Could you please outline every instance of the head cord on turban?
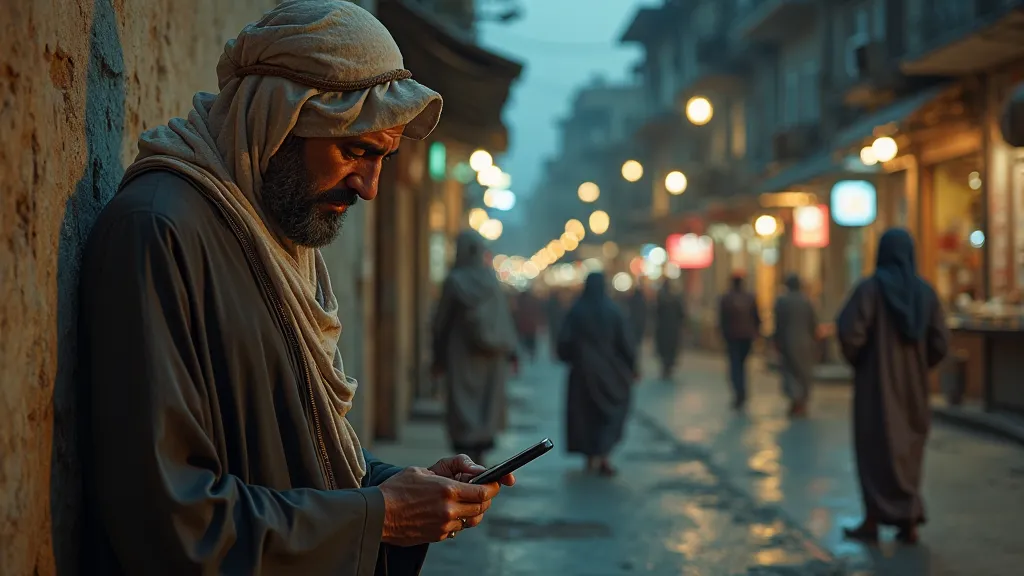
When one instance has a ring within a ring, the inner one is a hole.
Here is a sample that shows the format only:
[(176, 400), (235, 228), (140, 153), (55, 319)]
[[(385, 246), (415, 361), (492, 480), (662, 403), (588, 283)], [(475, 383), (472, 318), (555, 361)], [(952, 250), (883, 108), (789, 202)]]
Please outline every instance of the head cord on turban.
[(439, 94), (413, 81), (404, 69), (401, 53), (385, 27), (364, 9), (342, 0), (291, 0), (278, 5), (227, 43), (218, 67), (219, 94), (197, 93), (187, 120), (178, 118), (141, 134), (137, 159), (126, 171), (121, 187), (143, 171), (158, 169), (176, 172), (192, 180), (241, 228), (260, 259), (296, 333), (299, 347), (308, 364), (315, 408), (319, 413), (330, 468), (325, 471), (334, 488), (356, 488), (366, 472), (360, 443), (347, 418), (358, 384), (347, 375), (337, 346), (342, 328), (327, 269), (319, 250), (300, 247), (295, 255), (286, 250), (271, 231), (261, 206), (262, 177), (270, 160), (290, 134), (302, 137), (346, 137), (405, 126), (404, 136), (422, 140), (435, 128), (443, 105)]

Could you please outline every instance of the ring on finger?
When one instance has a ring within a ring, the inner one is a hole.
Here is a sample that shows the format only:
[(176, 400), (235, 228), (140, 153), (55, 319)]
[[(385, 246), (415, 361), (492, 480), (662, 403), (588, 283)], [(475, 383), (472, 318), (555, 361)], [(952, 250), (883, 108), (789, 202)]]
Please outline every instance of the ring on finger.
[(447, 538), (450, 540), (455, 538), (457, 533), (457, 532), (453, 530), (449, 533)]
[(462, 528), (460, 529), (465, 529), (467, 526), (467, 519), (465, 518), (459, 518)]

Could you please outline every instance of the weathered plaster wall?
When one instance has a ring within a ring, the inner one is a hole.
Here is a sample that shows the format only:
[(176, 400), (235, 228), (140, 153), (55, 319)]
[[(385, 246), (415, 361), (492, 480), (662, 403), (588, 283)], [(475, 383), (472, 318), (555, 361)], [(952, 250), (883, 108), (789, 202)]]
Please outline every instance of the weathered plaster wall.
[(100, 208), (112, 194), (140, 131), (188, 110), (194, 91), (216, 89), (214, 68), (226, 40), (276, 2), (272, 0), (233, 0), (226, 2), (195, 0), (8, 0), (0, 10), (0, 310), (0, 558), (2, 575), (74, 573), (76, 512), (78, 496), (73, 432), (75, 419), (74, 406), (76, 286), (80, 249)]

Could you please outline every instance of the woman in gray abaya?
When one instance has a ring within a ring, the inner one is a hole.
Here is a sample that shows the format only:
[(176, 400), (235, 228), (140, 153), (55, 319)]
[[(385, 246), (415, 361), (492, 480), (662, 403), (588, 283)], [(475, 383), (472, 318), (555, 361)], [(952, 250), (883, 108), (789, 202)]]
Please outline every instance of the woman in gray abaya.
[(776, 300), (774, 313), (776, 329), (774, 343), (778, 352), (784, 392), (790, 400), (790, 415), (796, 417), (805, 415), (814, 369), (817, 362), (817, 317), (813, 305), (801, 289), (800, 280), (797, 275), (791, 274), (786, 279), (785, 284), (788, 290)]
[(898, 540), (913, 544), (918, 540), (917, 527), (925, 522), (926, 516), (920, 492), (925, 445), (930, 426), (929, 373), (947, 354), (948, 333), (942, 308), (934, 290), (916, 274), (913, 239), (904, 229), (890, 229), (880, 238), (875, 275), (860, 283), (837, 318), (837, 334), (844, 355), (854, 369), (854, 432), (857, 467), (865, 510), (865, 519), (859, 527), (844, 531), (848, 538), (871, 542), (877, 541), (879, 524), (899, 527)]
[(510, 361), (515, 362), (517, 337), (507, 297), (493, 271), (485, 262), (485, 249), (479, 234), (466, 230), (457, 237), (455, 262), (444, 284), (433, 322), (434, 374), (443, 375), (447, 391), (446, 420), (448, 434), (454, 450), (468, 455), (477, 463), (482, 463), (485, 452), (493, 447), (495, 438), (503, 423), (506, 408), (505, 385)]
[(607, 295), (604, 274), (592, 273), (587, 277), (582, 294), (570, 310), (559, 334), (557, 349), (559, 358), (570, 366), (566, 406), (567, 448), (570, 453), (581, 453), (587, 457), (587, 470), (611, 477), (615, 472), (609, 461), (609, 455), (614, 446), (621, 440), (629, 408), (632, 383), (636, 380), (635, 351), (622, 311)]

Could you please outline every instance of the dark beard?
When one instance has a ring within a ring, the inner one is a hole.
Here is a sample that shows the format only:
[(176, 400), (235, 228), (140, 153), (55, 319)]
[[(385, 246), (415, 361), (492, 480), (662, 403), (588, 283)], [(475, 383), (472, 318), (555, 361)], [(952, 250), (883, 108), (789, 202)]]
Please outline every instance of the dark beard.
[[(268, 217), (274, 220), (282, 234), (297, 245), (314, 248), (319, 248), (330, 244), (338, 235), (348, 213), (358, 200), (358, 195), (349, 189), (337, 189), (326, 192), (317, 190), (312, 176), (305, 165), (303, 154), (303, 139), (292, 136), (287, 139), (275, 155), (269, 160), (267, 170), (263, 177), (262, 194), (263, 207)], [(349, 205), (349, 209), (341, 213), (324, 209), (324, 203), (332, 201)]]

